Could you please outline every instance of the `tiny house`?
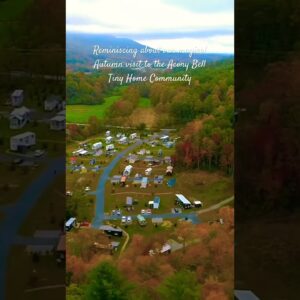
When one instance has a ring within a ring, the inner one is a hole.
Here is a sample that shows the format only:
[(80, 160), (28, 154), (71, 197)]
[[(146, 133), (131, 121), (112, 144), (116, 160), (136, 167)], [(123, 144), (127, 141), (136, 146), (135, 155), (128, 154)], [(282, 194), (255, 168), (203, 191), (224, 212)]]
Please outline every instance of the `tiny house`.
[(29, 122), (30, 118), (30, 110), (24, 106), (23, 106), (19, 108), (15, 108), (10, 114), (10, 118), (9, 116), (10, 122), (10, 128), (13, 129), (19, 129), (23, 127)]
[(61, 115), (56, 115), (56, 116), (50, 119), (50, 129), (53, 130), (64, 130), (65, 128), (65, 116)]
[(118, 142), (120, 143), (118, 144), (123, 144), (123, 145), (128, 143), (128, 140), (126, 136), (125, 136), (121, 138), (120, 138)]
[(14, 91), (11, 95), (11, 105), (15, 107), (21, 106), (24, 100), (24, 91), (20, 89), (18, 89)]
[(106, 146), (106, 151), (111, 151), (115, 149), (113, 144), (110, 144)]
[(92, 150), (95, 150), (96, 151), (102, 148), (103, 145), (102, 142), (96, 142), (98, 143), (94, 143), (92, 146)]
[(108, 138), (107, 136), (105, 140), (106, 144), (110, 144), (113, 140), (113, 137), (112, 136), (108, 136)]
[(137, 138), (137, 133), (134, 133), (130, 134), (130, 139), (133, 140)]
[(26, 149), (36, 144), (36, 137), (35, 133), (31, 132), (24, 132), (24, 133), (13, 136), (10, 139), (10, 149), (13, 151), (21, 151)]

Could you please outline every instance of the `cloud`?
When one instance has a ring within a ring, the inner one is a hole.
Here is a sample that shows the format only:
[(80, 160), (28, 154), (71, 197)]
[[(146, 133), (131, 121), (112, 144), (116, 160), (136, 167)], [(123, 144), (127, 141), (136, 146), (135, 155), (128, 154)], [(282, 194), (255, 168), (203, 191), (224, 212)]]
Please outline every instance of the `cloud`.
[(228, 35), (226, 36), (214, 36), (207, 38), (190, 38), (168, 39), (163, 39), (141, 40), (137, 40), (142, 44), (157, 49), (161, 48), (164, 50), (169, 50), (190, 51), (197, 52), (205, 50), (206, 53), (234, 53), (234, 39), (233, 35)]
[[(201, 11), (198, 0), (188, 0), (179, 2), (179, 0), (153, 0), (149, 1), (133, 0), (67, 0), (67, 31), (92, 33), (111, 34), (118, 36), (126, 37), (138, 40), (158, 40), (171, 44), (175, 45), (175, 41), (184, 38), (188, 38), (192, 41), (201, 40), (215, 36), (233, 34), (234, 10), (209, 10), (206, 4), (206, 10)], [(227, 0), (212, 0), (214, 4)], [(193, 9), (196, 5), (198, 9)], [(200, 1), (203, 5), (204, 1)]]

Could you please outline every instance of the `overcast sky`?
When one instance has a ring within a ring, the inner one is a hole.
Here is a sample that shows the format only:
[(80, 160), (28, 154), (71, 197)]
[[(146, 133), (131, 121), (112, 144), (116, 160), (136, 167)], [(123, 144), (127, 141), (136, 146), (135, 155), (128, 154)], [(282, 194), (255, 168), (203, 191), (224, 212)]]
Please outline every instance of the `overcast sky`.
[(234, 17), (233, 0), (123, 0), (67, 0), (67, 31), (92, 33), (111, 34), (118, 37), (127, 37), (154, 48), (160, 48), (168, 50), (191, 50), (196, 48), (200, 49), (207, 48), (207, 52), (229, 53), (233, 53), (234, 49)]

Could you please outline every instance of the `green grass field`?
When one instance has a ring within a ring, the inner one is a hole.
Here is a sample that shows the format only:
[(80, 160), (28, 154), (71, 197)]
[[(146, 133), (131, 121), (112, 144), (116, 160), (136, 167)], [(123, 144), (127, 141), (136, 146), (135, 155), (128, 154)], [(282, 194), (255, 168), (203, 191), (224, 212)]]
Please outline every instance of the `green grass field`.
[(105, 98), (105, 102), (103, 104), (97, 105), (68, 105), (67, 108), (66, 119), (68, 123), (83, 123), (83, 124), (88, 122), (89, 117), (94, 116), (99, 117), (97, 118), (102, 119), (104, 118), (106, 113), (112, 104), (119, 100), (121, 96), (111, 96)]
[(148, 108), (152, 106), (151, 101), (149, 98), (141, 97), (139, 101), (139, 107), (144, 108)]

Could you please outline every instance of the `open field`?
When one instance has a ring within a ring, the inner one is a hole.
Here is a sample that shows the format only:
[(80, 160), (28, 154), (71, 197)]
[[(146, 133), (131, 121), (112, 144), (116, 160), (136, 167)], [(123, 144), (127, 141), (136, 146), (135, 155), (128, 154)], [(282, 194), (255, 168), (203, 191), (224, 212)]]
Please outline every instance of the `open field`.
[(44, 256), (40, 256), (38, 262), (33, 262), (32, 255), (26, 253), (24, 247), (15, 246), (13, 247), (8, 261), (7, 286), (8, 293), (6, 299), (38, 300), (41, 295), (45, 296), (41, 299), (58, 299), (64, 296), (65, 292), (64, 288), (27, 293), (24, 293), (25, 290), (49, 285), (63, 285), (65, 282), (65, 270), (64, 266), (58, 266), (55, 259), (52, 255)]
[(108, 96), (110, 97), (106, 97), (104, 103), (99, 105), (67, 105), (66, 121), (69, 123), (87, 123), (90, 116), (95, 116), (100, 119), (104, 118), (107, 111), (113, 103), (120, 99), (122, 97), (120, 96)]

